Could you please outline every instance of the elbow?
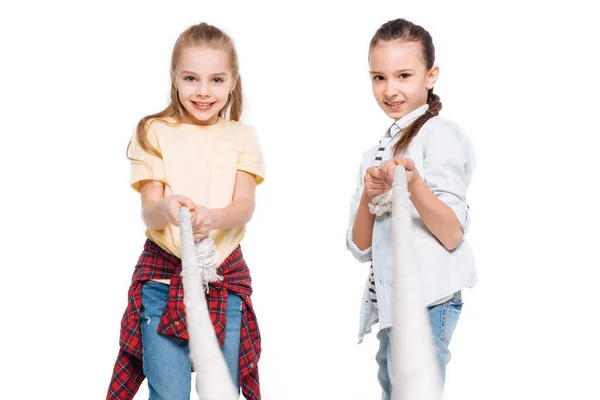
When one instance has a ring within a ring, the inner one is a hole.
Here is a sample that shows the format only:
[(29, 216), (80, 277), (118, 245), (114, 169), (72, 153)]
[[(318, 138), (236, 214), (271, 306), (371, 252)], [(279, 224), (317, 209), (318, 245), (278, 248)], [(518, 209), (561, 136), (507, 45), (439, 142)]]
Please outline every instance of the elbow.
[(355, 244), (358, 249), (362, 252), (363, 252), (369, 248), (371, 247), (371, 243), (366, 242), (368, 241), (355, 240)]
[(346, 248), (349, 250), (356, 260), (362, 263), (369, 261), (371, 258), (371, 248), (369, 243), (365, 247), (365, 243), (361, 243), (360, 245), (354, 241), (353, 237), (352, 230), (348, 230), (346, 238)]
[(167, 227), (168, 223), (167, 221), (155, 221), (149, 213), (148, 213), (143, 210), (142, 211), (142, 220), (147, 229), (151, 230), (152, 231), (159, 231), (163, 230)]
[(446, 250), (451, 251), (455, 250), (461, 243), (463, 240), (464, 232), (463, 234), (462, 228), (458, 228), (460, 229), (454, 231), (447, 237), (440, 241)]
[(357, 232), (356, 233), (353, 226), (352, 233), (352, 235), (348, 238), (353, 241), (356, 247), (362, 252), (363, 252), (371, 247), (372, 243), (372, 236), (368, 235), (360, 234), (356, 234)]
[(245, 225), (250, 222), (254, 214), (255, 210), (255, 201), (252, 199), (248, 199), (246, 207), (245, 219), (244, 224)]
[(251, 220), (253, 216), (254, 210), (251, 211), (247, 213), (249, 214), (246, 214), (246, 218), (242, 221), (242, 226), (244, 226), (248, 224)]
[(152, 231), (161, 231), (165, 229), (167, 227), (168, 223), (164, 224), (160, 224), (153, 222), (147, 218), (142, 217), (145, 227)]
[(443, 246), (449, 251), (455, 250), (462, 242), (464, 238), (464, 232), (463, 224), (459, 221), (463, 221), (467, 219), (466, 210), (463, 214), (464, 207), (455, 207), (449, 206), (450, 211), (450, 220), (444, 224), (444, 228), (442, 229), (444, 240), (439, 239)]

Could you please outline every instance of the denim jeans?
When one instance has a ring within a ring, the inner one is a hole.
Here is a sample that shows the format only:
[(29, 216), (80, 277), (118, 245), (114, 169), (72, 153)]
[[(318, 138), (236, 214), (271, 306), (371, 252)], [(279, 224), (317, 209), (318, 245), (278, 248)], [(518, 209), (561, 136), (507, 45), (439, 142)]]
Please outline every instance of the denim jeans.
[[(445, 374), (446, 366), (450, 360), (451, 354), (448, 347), (453, 333), (459, 319), (459, 317), (463, 306), (461, 292), (457, 292), (451, 299), (443, 303), (429, 308), (428, 311), (433, 335), (434, 345), (437, 357), (442, 387), (445, 381)], [(390, 345), (391, 337), (390, 330), (394, 327), (380, 330), (377, 335), (380, 342), (380, 346), (376, 356), (376, 360), (379, 366), (378, 375), (378, 379), (383, 391), (383, 400), (391, 400), (392, 383), (391, 381), (392, 373), (392, 363), (391, 358), (392, 346)]]
[[(162, 335), (156, 332), (169, 294), (169, 285), (154, 281), (147, 281), (142, 288), (142, 300), (141, 327), (143, 351), (143, 365), (144, 373), (148, 379), (149, 395), (149, 400), (189, 400), (191, 389), (191, 364), (188, 341)], [(227, 319), (224, 344), (221, 348), (235, 387), (239, 388), (238, 378), (242, 299), (233, 293), (228, 291), (226, 314)]]

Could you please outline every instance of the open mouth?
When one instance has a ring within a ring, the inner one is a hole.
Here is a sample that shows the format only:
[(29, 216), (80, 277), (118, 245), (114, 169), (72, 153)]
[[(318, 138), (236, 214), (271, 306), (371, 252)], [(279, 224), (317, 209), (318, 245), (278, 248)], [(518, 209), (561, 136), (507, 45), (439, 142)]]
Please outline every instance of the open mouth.
[(197, 102), (191, 101), (194, 106), (197, 110), (204, 111), (208, 110), (217, 102)]
[(397, 109), (400, 108), (401, 105), (404, 104), (404, 101), (391, 102), (385, 101), (384, 103), (389, 107), (393, 109)]

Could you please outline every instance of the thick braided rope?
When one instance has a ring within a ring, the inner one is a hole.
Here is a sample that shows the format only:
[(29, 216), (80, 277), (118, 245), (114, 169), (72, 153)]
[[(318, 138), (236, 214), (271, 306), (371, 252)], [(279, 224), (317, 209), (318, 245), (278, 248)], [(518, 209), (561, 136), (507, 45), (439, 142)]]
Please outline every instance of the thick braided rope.
[(184, 290), (184, 300), (189, 340), (190, 356), (196, 375), (196, 390), (199, 400), (234, 400), (240, 398), (235, 389), (219, 345), (210, 317), (204, 293), (210, 281), (223, 280), (216, 273), (216, 266), (217, 256), (214, 241), (208, 237), (195, 244), (193, 235), (190, 210), (186, 207), (181, 207), (179, 217), (181, 250), (182, 262), (182, 278)]
[(394, 191), (390, 190), (384, 194), (373, 196), (372, 200), (368, 203), (370, 213), (375, 215), (379, 217), (392, 210), (393, 196), (393, 192)]
[(411, 230), (412, 224), (411, 208), (407, 186), (405, 167), (400, 165), (394, 168), (394, 182), (391, 190), (387, 193), (373, 198), (373, 207), (369, 207), (372, 213), (379, 216), (391, 211), (392, 217), (391, 241), (392, 239), (393, 283), (391, 304), (392, 320), (391, 338), (392, 352), (392, 400), (440, 400), (442, 396), (439, 373), (432, 337), (432, 332), (427, 310), (422, 300), (419, 275)]

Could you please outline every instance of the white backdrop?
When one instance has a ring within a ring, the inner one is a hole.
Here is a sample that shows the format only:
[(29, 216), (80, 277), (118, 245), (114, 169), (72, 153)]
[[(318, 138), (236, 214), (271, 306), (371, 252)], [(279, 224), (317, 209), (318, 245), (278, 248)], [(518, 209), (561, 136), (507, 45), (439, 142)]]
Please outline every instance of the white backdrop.
[[(454, 356), (448, 368), (446, 399), (597, 399), (598, 358), (597, 335), (598, 225), (598, 127), (596, 123), (599, 66), (595, 41), (600, 35), (597, 21), (586, 2), (431, 2), (373, 1), (352, 6), (346, 2), (193, 2), (107, 1), (66, 3), (37, 1), (2, 7), (0, 14), (2, 127), (2, 258), (2, 322), (0, 398), (103, 399), (118, 349), (119, 326), (131, 274), (144, 240), (139, 197), (128, 185), (129, 165), (124, 153), (131, 131), (140, 118), (167, 105), (169, 56), (176, 37), (190, 25), (204, 20), (225, 30), (234, 38), (239, 52), (246, 105), (243, 120), (258, 129), (267, 164), (267, 180), (258, 188), (257, 209), (242, 245), (254, 279), (254, 300), (263, 337), (264, 353), (260, 364), (263, 399), (378, 399), (375, 357), (377, 342), (373, 334), (356, 346), (359, 305), (368, 266), (358, 264), (345, 249), (344, 239), (351, 196), (361, 155), (391, 123), (372, 99), (366, 56), (369, 40), (381, 23), (405, 16), (429, 30), (434, 38), (441, 74), (436, 90), (445, 105), (441, 115), (458, 122), (471, 137), (480, 163), (468, 194), (473, 220), (468, 237), (476, 253), (481, 283), (464, 294), (465, 306), (451, 346)], [(148, 398), (145, 382), (137, 398)]]

